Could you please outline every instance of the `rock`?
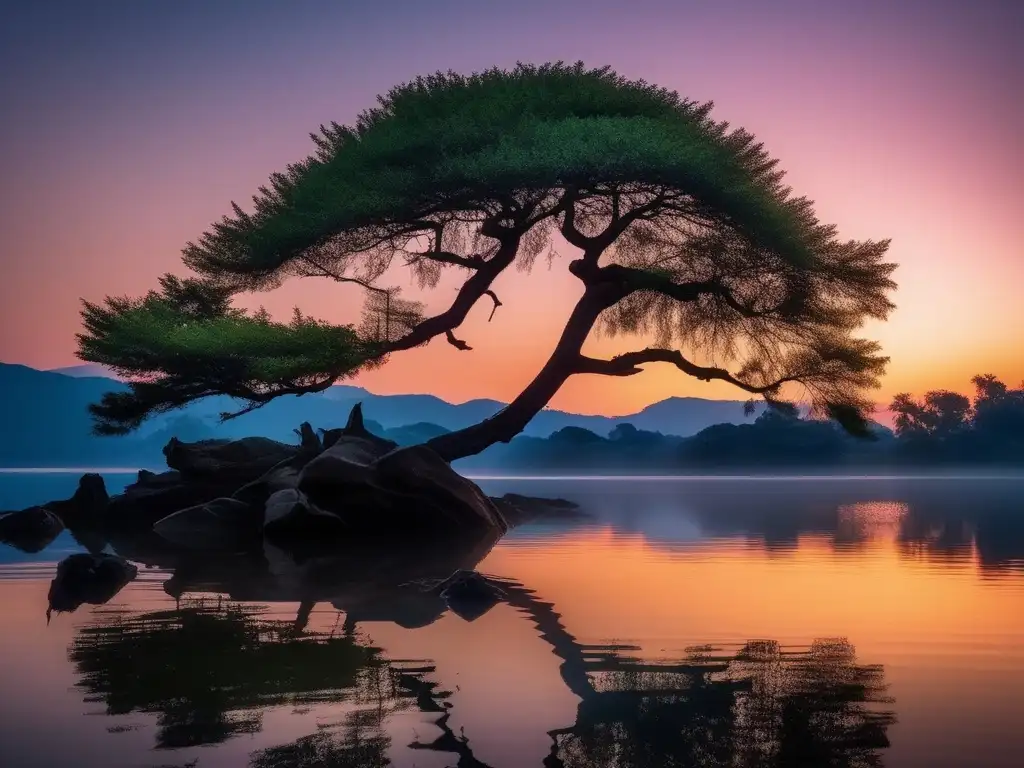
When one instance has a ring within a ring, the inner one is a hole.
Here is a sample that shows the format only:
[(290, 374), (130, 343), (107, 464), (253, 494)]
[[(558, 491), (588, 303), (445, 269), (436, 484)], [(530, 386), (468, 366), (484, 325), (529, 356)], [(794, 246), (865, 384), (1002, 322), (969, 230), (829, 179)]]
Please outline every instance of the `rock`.
[(262, 516), (258, 509), (232, 498), (217, 498), (206, 503), (187, 508), (170, 515), (157, 522), (152, 529), (162, 538), (179, 546), (190, 549), (233, 551), (244, 551), (259, 546)]
[(267, 501), (264, 513), (264, 536), (272, 541), (285, 542), (296, 539), (329, 540), (348, 533), (348, 527), (337, 516), (318, 508), (298, 489), (286, 489), (275, 492)]
[(332, 445), (306, 465), (299, 478), (298, 487), (313, 492), (320, 492), (330, 494), (339, 494), (346, 485), (362, 486), (366, 483), (370, 471), (369, 466), (379, 458), (394, 449), (396, 445), (387, 441), (375, 441), (360, 437), (343, 436), (336, 440)]
[(359, 437), (343, 436), (322, 454), (308, 464), (301, 474), (298, 487), (319, 507), (334, 513), (358, 533), (394, 536), (435, 533), (448, 535), (483, 530), (507, 531), (507, 524), (500, 512), (475, 484), (458, 474), (435, 452), (423, 445), (395, 449), (379, 456), (382, 445)]
[(256, 480), (243, 486), (232, 494), (232, 498), (254, 506), (263, 506), (272, 494), (278, 491), (297, 487), (302, 466), (293, 460), (288, 460), (273, 468)]
[(275, 466), (299, 453), (299, 447), (260, 437), (249, 437), (236, 440), (205, 440), (187, 444), (172, 437), (163, 451), (169, 467), (179, 471), (187, 478), (216, 478), (224, 482), (229, 478), (238, 486), (256, 479)]
[(23, 510), (10, 512), (0, 516), (0, 541), (28, 553), (36, 553), (46, 548), (65, 528), (59, 517), (45, 507), (35, 506)]
[(507, 523), (495, 506), (476, 484), (459, 474), (433, 450), (423, 444), (395, 449), (375, 462), (373, 479), (376, 484), (397, 495), (399, 519), (414, 528), (464, 530), (498, 529), (503, 532), (507, 531)]
[(300, 450), (316, 455), (323, 450), (324, 446), (309, 422), (303, 422), (298, 429), (294, 430), (300, 439)]
[(86, 473), (80, 478), (78, 488), (72, 498), (82, 510), (94, 510), (99, 511), (103, 509), (109, 501), (109, 496), (102, 476), (95, 473)]
[(101, 605), (113, 598), (124, 586), (135, 578), (138, 572), (136, 567), (122, 558), (111, 554), (90, 554), (81, 553), (71, 555), (60, 562), (49, 589), (47, 619), (49, 620), (51, 611), (64, 612), (74, 611), (83, 604)]
[(561, 520), (583, 518), (587, 516), (575, 502), (559, 498), (551, 499), (532, 497), (507, 492), (503, 497), (491, 499), (510, 525), (518, 525), (528, 521), (537, 520)]
[(486, 613), (505, 596), (504, 591), (492, 584), (487, 578), (475, 571), (460, 570), (454, 573), (438, 586), (440, 594), (454, 613), (467, 621), (472, 621)]
[(100, 527), (110, 498), (101, 475), (94, 473), (86, 473), (80, 479), (75, 494), (68, 500), (51, 502), (45, 506), (58, 515), (66, 527)]
[(105, 526), (109, 528), (142, 530), (151, 529), (156, 522), (180, 510), (202, 504), (220, 497), (230, 496), (240, 485), (232, 478), (204, 478), (200, 480), (187, 478), (177, 471), (171, 471), (158, 474), (140, 473), (139, 480), (126, 488), (124, 493), (111, 498), (105, 513)]
[(373, 434), (366, 428), (362, 411), (361, 403), (357, 403), (351, 410), (346, 425), (341, 431), (342, 436), (353, 437), (359, 437), (384, 444), (389, 444), (395, 448), (397, 444)]
[(339, 428), (336, 429), (322, 430), (322, 445), (324, 449), (329, 448), (336, 443), (343, 434), (343, 430)]
[(99, 527), (109, 500), (103, 479), (99, 474), (87, 473), (81, 477), (76, 492), (70, 499), (53, 501), (0, 517), (0, 540), (29, 552), (42, 551), (65, 527), (72, 528)]

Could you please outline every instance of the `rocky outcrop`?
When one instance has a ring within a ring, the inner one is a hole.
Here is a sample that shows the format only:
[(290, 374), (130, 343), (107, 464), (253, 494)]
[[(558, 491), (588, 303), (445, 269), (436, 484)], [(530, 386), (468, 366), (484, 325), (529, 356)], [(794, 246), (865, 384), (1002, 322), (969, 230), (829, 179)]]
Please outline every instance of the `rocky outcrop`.
[(76, 491), (69, 500), (51, 502), (46, 508), (58, 515), (67, 528), (94, 527), (100, 524), (110, 498), (101, 475), (94, 473), (87, 473), (81, 477)]
[(365, 482), (371, 464), (397, 446), (393, 444), (382, 445), (388, 441), (377, 442), (358, 437), (343, 436), (306, 465), (298, 480), (298, 486), (312, 494), (322, 497), (336, 497), (346, 487), (359, 485)]
[(300, 446), (289, 445), (263, 437), (249, 437), (236, 440), (205, 440), (192, 443), (185, 443), (173, 438), (164, 449), (164, 455), (170, 468), (193, 480), (208, 478), (224, 482), (231, 481), (237, 486), (255, 480), (281, 462), (295, 457), (300, 451)]
[(156, 534), (175, 545), (189, 549), (227, 551), (243, 551), (250, 550), (259, 545), (263, 520), (259, 510), (238, 500), (230, 498), (217, 498), (205, 503), (181, 510), (158, 521), (153, 528)]
[(164, 449), (170, 471), (156, 473), (144, 470), (121, 494), (109, 498), (100, 475), (84, 474), (74, 497), (0, 518), (0, 534), (42, 548), (60, 532), (62, 522), (94, 550), (113, 534), (151, 534), (178, 549), (228, 552), (259, 551), (265, 539), (307, 555), (349, 543), (371, 541), (395, 549), (402, 541), (433, 546), (465, 537), (500, 536), (513, 524), (542, 515), (572, 515), (576, 505), (562, 500), (538, 500), (512, 494), (493, 500), (426, 445), (400, 447), (367, 431), (360, 405), (354, 406), (344, 429), (322, 431), (322, 440), (308, 422), (295, 431), (300, 443), (292, 446), (259, 437), (186, 443), (173, 438)]
[(277, 491), (271, 495), (265, 505), (263, 528), (264, 536), (273, 541), (286, 544), (305, 539), (311, 539), (321, 542), (331, 542), (351, 531), (339, 517), (316, 507), (301, 491), (292, 488)]
[(101, 605), (113, 598), (122, 588), (137, 576), (137, 567), (122, 558), (111, 554), (93, 554), (81, 553), (70, 555), (58, 564), (56, 574), (49, 587), (47, 617), (48, 621), (52, 612), (71, 612), (84, 604)]
[(140, 530), (149, 530), (160, 520), (181, 510), (205, 503), (219, 497), (229, 496), (238, 488), (238, 483), (230, 478), (205, 477), (199, 479), (186, 477), (177, 469), (162, 473), (140, 472), (138, 480), (126, 488), (123, 494), (112, 497), (103, 515), (105, 526), (121, 529)]
[(0, 541), (28, 553), (35, 553), (44, 549), (64, 530), (64, 525), (58, 516), (44, 507), (37, 506), (0, 515)]

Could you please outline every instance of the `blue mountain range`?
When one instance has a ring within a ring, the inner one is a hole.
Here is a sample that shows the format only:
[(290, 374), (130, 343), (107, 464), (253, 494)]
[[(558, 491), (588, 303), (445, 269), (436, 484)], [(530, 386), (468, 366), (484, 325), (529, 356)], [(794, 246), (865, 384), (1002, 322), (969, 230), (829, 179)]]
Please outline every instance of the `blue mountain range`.
[[(219, 413), (238, 409), (239, 403), (222, 396), (196, 402), (179, 411), (155, 417), (134, 434), (122, 437), (99, 437), (92, 435), (87, 405), (98, 401), (104, 392), (125, 389), (125, 385), (95, 366), (79, 366), (45, 372), (21, 365), (0, 363), (0, 467), (92, 465), (127, 462), (134, 467), (144, 458), (160, 459), (160, 449), (172, 435), (187, 441), (211, 437), (235, 438), (255, 434), (293, 443), (295, 428), (304, 421), (325, 429), (344, 425), (351, 407), (362, 402), (365, 417), (394, 440), (405, 443), (470, 425), (497, 413), (505, 404), (495, 400), (479, 399), (455, 404), (427, 394), (378, 395), (356, 386), (338, 385), (321, 394), (281, 397), (261, 409), (224, 423), (219, 421)], [(653, 404), (636, 413), (615, 417), (576, 414), (545, 408), (524, 429), (525, 436), (546, 437), (567, 427), (579, 427), (606, 437), (616, 425), (627, 422), (639, 429), (689, 437), (710, 425), (751, 423), (756, 415), (744, 416), (742, 402), (674, 397)]]

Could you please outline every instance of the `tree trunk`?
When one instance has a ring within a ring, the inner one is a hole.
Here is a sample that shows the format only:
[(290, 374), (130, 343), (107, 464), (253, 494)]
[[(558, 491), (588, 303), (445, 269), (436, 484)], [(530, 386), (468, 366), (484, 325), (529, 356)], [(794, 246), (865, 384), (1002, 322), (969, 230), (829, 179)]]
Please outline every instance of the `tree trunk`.
[(510, 404), (493, 416), (475, 425), (439, 436), (425, 443), (449, 462), (479, 453), (495, 443), (502, 442), (507, 443), (522, 431), (532, 418), (544, 408), (568, 378), (576, 372), (581, 349), (600, 313), (618, 301), (622, 295), (622, 288), (610, 282), (589, 286), (575, 307), (551, 356), (536, 377)]

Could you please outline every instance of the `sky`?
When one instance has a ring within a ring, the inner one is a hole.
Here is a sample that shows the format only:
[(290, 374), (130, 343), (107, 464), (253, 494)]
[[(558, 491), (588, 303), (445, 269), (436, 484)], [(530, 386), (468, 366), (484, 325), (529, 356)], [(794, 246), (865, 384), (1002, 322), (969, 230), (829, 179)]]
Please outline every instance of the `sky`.
[[(0, 360), (45, 368), (74, 365), (81, 299), (143, 294), (166, 272), (184, 273), (179, 252), (238, 202), (244, 206), (270, 174), (311, 153), (309, 133), (325, 122), (350, 123), (391, 86), (439, 69), (468, 72), (525, 61), (580, 60), (716, 103), (714, 117), (751, 130), (779, 161), (796, 193), (814, 199), (820, 219), (836, 224), (843, 239), (892, 239), (898, 307), (887, 322), (865, 327), (893, 360), (876, 399), (885, 404), (896, 392), (945, 388), (969, 392), (972, 374), (991, 371), (1015, 386), (1024, 379), (1024, 221), (1019, 212), (1024, 195), (1024, 2), (920, 0), (839, 2), (738, 0), (612, 3), (595, 0), (520, 2), (295, 2), (52, 2), (5, 3), (0, 14), (0, 317)], [(440, 338), (355, 381), (378, 393), (430, 392), (456, 402), (478, 397), (512, 399), (544, 363), (581, 288), (565, 269), (572, 248), (549, 269), (542, 259), (532, 274), (504, 274), (494, 286), (504, 304), (489, 323), (490, 303), (482, 300), (457, 334), (475, 349), (461, 353)], [(669, 396), (743, 397), (726, 384), (697, 382), (669, 367), (648, 366), (644, 374), (627, 379), (577, 375), (551, 403), (576, 412), (622, 415)], [(241, 301), (285, 318), (294, 306), (335, 323), (356, 320), (360, 294), (328, 282), (306, 279)], [(642, 347), (645, 341), (595, 338), (585, 351), (605, 355)], [(433, 311), (445, 310), (459, 284), (450, 278), (423, 298)], [(407, 297), (417, 296), (408, 276), (394, 275)]]

